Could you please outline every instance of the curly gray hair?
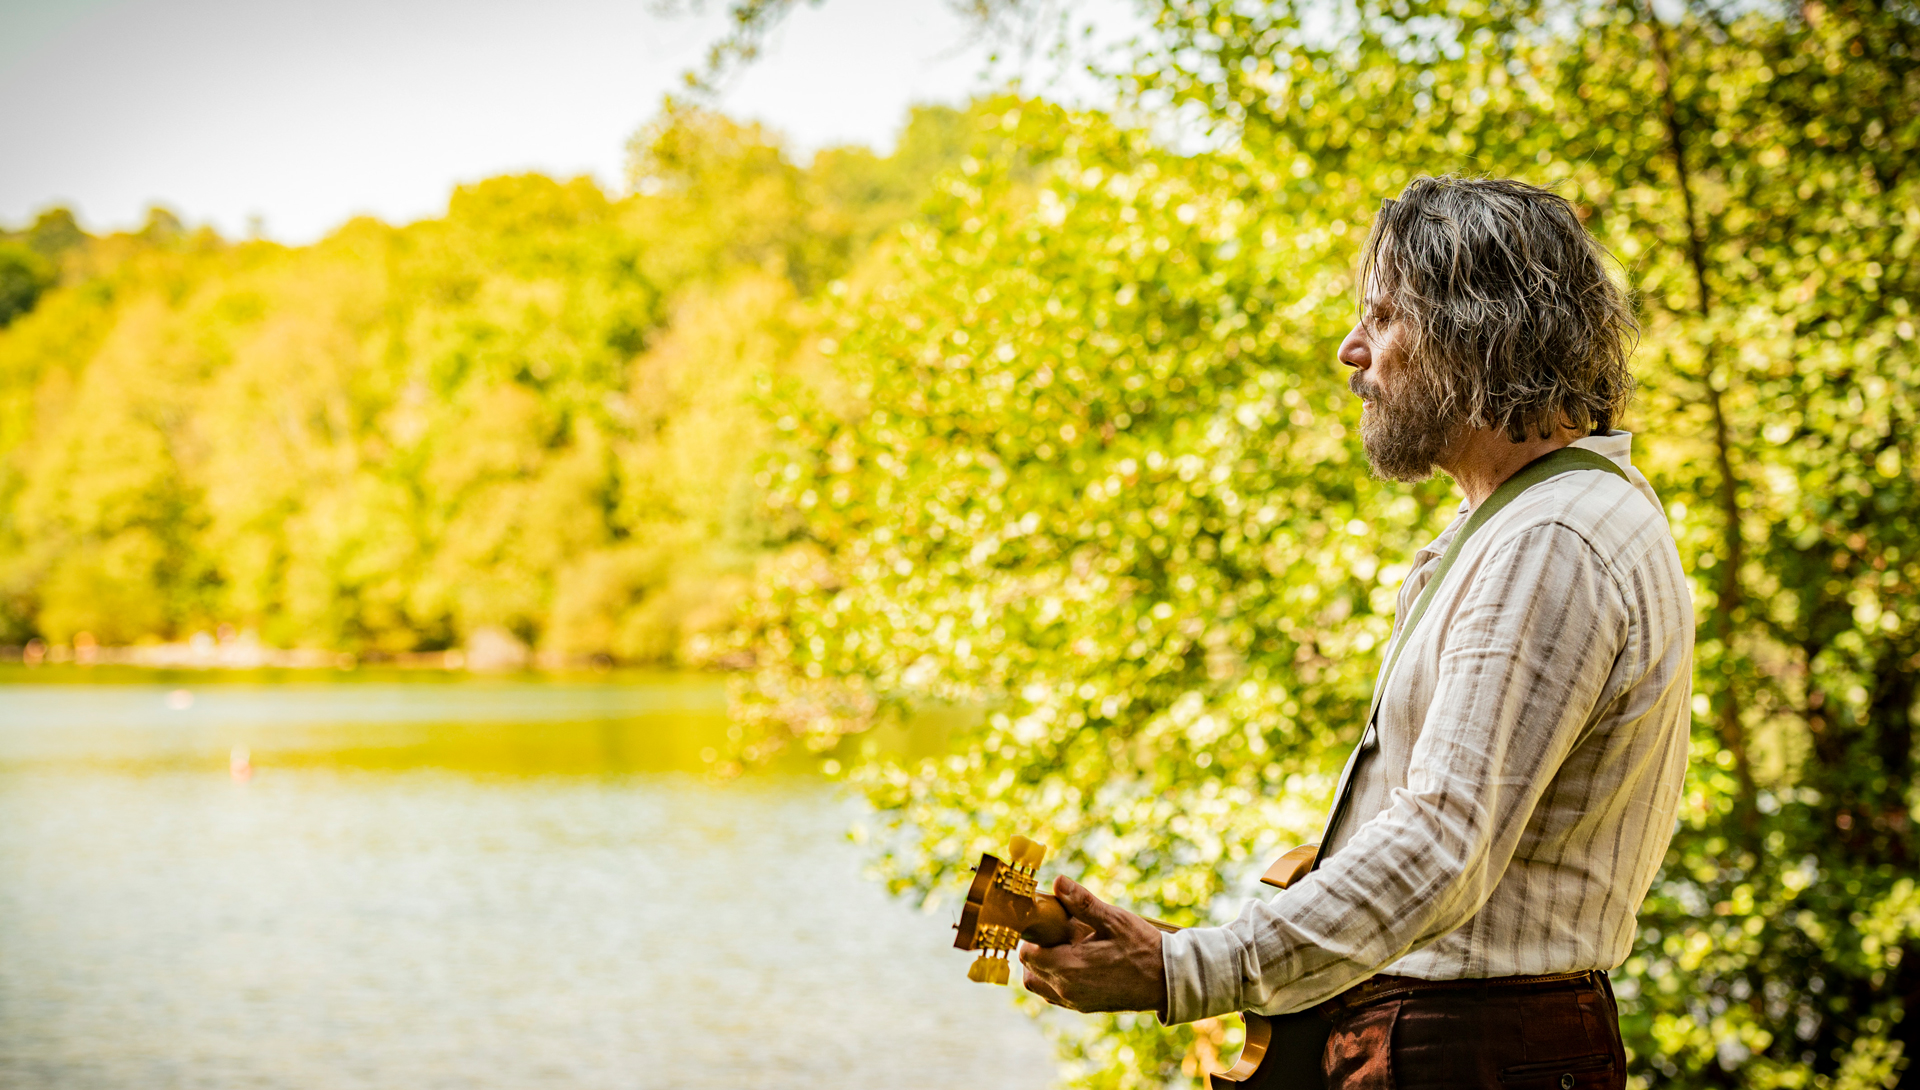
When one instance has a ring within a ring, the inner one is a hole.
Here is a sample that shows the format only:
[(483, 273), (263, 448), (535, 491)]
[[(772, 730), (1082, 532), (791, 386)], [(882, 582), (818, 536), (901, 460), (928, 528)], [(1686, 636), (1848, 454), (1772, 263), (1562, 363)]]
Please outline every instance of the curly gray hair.
[(1358, 283), (1364, 308), (1371, 290), (1406, 318), (1413, 334), (1407, 358), (1437, 397), (1444, 417), (1503, 432), (1514, 442), (1551, 437), (1559, 426), (1606, 431), (1623, 411), (1633, 389), (1626, 363), (1639, 333), (1629, 296), (1606, 274), (1606, 251), (1585, 229), (1567, 199), (1517, 180), (1450, 176), (1415, 178), (1397, 199), (1385, 200), (1365, 246)]

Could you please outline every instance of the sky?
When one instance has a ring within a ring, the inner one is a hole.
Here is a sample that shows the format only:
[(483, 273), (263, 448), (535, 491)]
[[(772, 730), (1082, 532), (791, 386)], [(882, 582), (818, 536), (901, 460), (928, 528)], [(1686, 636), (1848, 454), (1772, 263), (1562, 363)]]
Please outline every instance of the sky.
[[(453, 186), (505, 173), (536, 171), (562, 177), (591, 174), (611, 191), (624, 191), (625, 144), (723, 31), (720, 0), (708, 0), (704, 14), (664, 14), (653, 0), (0, 0), (0, 179), (0, 225), (20, 227), (47, 206), (67, 205), (91, 231), (136, 227), (155, 203), (234, 238), (256, 232), (291, 244), (312, 241), (357, 214), (399, 223), (442, 213)], [(828, 0), (794, 12), (759, 59), (729, 83), (719, 105), (732, 115), (760, 120), (786, 134), (799, 154), (843, 142), (887, 148), (913, 102), (957, 102), (1018, 76), (1032, 89), (1060, 76), (1045, 62), (989, 66), (988, 48), (944, 0)], [(1074, 0), (1075, 18), (1097, 22), (1105, 38), (1125, 33), (1131, 18), (1127, 0)], [(1053, 93), (1083, 100), (1098, 93), (1091, 79), (1067, 77)]]

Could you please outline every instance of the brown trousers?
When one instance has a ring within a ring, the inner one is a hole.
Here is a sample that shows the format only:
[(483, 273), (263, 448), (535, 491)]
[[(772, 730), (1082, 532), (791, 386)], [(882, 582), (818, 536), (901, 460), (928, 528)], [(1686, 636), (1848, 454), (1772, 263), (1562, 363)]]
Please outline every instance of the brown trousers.
[(1328, 1090), (1624, 1090), (1625, 1058), (1615, 1005), (1606, 976), (1597, 972), (1549, 978), (1506, 978), (1484, 981), (1431, 982), (1378, 976), (1322, 1007), (1332, 1026), (1325, 1057)]

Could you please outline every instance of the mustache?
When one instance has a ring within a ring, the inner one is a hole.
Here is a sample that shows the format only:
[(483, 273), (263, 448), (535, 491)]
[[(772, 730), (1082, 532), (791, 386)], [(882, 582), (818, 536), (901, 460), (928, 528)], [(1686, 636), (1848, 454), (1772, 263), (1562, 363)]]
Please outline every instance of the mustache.
[(1365, 380), (1363, 373), (1357, 371), (1350, 376), (1348, 383), (1350, 390), (1357, 396), (1368, 402), (1378, 402), (1381, 398), (1381, 394), (1377, 386), (1373, 383)]

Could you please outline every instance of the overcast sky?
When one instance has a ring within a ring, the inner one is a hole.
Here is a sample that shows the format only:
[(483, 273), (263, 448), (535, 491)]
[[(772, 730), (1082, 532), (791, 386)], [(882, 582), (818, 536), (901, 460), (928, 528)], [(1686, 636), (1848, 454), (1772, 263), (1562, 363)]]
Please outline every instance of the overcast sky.
[[(534, 170), (562, 177), (587, 173), (615, 191), (622, 187), (625, 143), (724, 28), (718, 15), (663, 17), (648, 0), (0, 0), (0, 167), (0, 224), (19, 226), (44, 207), (66, 203), (95, 231), (137, 225), (154, 202), (237, 237), (256, 216), (268, 236), (288, 242), (310, 242), (357, 213), (402, 222), (443, 212), (452, 185), (503, 173)], [(987, 75), (985, 46), (969, 46), (970, 28), (941, 0), (829, 0), (793, 14), (764, 56), (730, 85), (722, 104), (732, 114), (761, 119), (786, 133), (800, 152), (847, 141), (887, 147), (911, 102), (955, 102), (1018, 73), (1004, 66)], [(1116, 37), (1128, 30), (1127, 0), (1075, 0), (1075, 9)], [(1036, 64), (1025, 71), (1030, 83), (1052, 72)], [(1085, 80), (1058, 90), (1090, 94)]]

